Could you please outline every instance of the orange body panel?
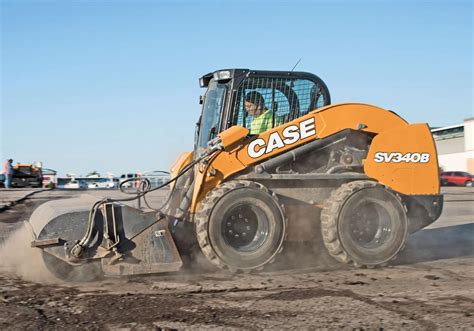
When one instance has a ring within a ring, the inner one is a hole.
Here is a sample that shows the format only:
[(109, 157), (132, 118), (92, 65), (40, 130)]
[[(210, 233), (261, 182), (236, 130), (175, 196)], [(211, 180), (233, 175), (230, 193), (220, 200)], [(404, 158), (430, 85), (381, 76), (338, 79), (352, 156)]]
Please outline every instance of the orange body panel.
[(37, 168), (31, 164), (22, 164), (18, 163), (14, 165), (13, 168), (15, 169), (19, 169), (21, 167), (27, 167), (35, 169), (39, 169)]
[(439, 171), (436, 148), (429, 127), (425, 124), (414, 124), (380, 133), (373, 140), (364, 166), (364, 170), (367, 175), (398, 192), (406, 194), (439, 194)]
[(395, 127), (407, 125), (406, 121), (394, 113), (373, 105), (353, 103), (340, 104), (332, 105), (319, 109), (314, 112), (315, 116), (318, 135), (318, 138), (323, 138), (347, 128), (358, 130), (360, 125), (366, 126), (363, 130), (368, 132), (379, 133)]
[(222, 146), (223, 145), (227, 151), (231, 151), (234, 147), (239, 147), (236, 144), (240, 142), (242, 138), (247, 136), (249, 134), (249, 130), (240, 126), (234, 126), (219, 134), (219, 138), (221, 139)]
[(267, 158), (277, 155), (313, 140), (324, 138), (345, 129), (352, 129), (357, 130), (360, 125), (364, 126), (363, 131), (378, 133), (394, 128), (408, 125), (409, 124), (397, 115), (384, 109), (375, 106), (364, 104), (348, 103), (346, 104), (337, 104), (324, 107), (311, 112), (306, 115), (260, 134), (254, 139), (262, 139), (267, 142), (270, 140), (270, 136), (276, 132), (282, 137), (284, 129), (293, 125), (300, 126), (300, 123), (313, 119), (315, 127), (315, 134), (299, 140), (292, 144), (288, 144), (281, 148), (276, 148), (258, 158), (253, 158), (249, 155), (247, 147), (240, 149), (237, 153), (237, 157), (245, 166), (260, 162)]
[[(191, 152), (185, 152), (180, 155), (173, 165), (170, 170), (170, 178), (174, 178), (191, 162), (193, 157), (193, 153)], [(170, 185), (170, 189), (172, 190), (176, 182), (172, 182)]]
[[(434, 143), (431, 137), (427, 138), (425, 131), (418, 129), (414, 129), (404, 120), (394, 113), (378, 107), (365, 104), (348, 103), (331, 105), (312, 111), (306, 115), (257, 135), (248, 137), (248, 130), (241, 127), (233, 127), (220, 134), (224, 150), (213, 155), (206, 163), (202, 163), (196, 166), (195, 186), (190, 213), (194, 213), (200, 200), (211, 190), (231, 176), (254, 164), (258, 163), (316, 139), (321, 139), (346, 129), (362, 130), (376, 134), (396, 130), (400, 133), (405, 132), (409, 133), (411, 138), (406, 140), (387, 135), (380, 138), (380, 147), (384, 147), (387, 152), (399, 152), (400, 148), (416, 153), (422, 146), (427, 153), (433, 153)], [(396, 166), (383, 171), (381, 166), (373, 166), (370, 162), (367, 166), (371, 173), (370, 177), (380, 181), (397, 191), (404, 194), (434, 194), (438, 191), (433, 185), (434, 178), (438, 179), (431, 169), (426, 176), (419, 177), (412, 175), (406, 176), (395, 171)], [(437, 161), (435, 152), (431, 163), (419, 165), (413, 169), (419, 169), (413, 174), (418, 174), (423, 169), (432, 168)], [(421, 140), (423, 145), (411, 150), (408, 148), (410, 139)], [(396, 180), (406, 183), (399, 183), (395, 186), (390, 176), (395, 176)], [(425, 184), (421, 184), (421, 180), (425, 180), (431, 178)], [(422, 136), (416, 138), (412, 137), (423, 132)]]

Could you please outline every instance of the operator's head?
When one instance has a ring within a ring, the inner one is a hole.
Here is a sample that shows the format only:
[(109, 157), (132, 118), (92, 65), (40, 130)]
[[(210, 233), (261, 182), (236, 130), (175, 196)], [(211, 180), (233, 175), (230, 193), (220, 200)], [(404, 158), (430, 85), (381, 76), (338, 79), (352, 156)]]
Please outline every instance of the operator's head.
[(13, 162), (13, 159), (9, 158), (11, 159), (8, 159), (8, 162), (11, 163)]
[(258, 116), (264, 112), (265, 108), (265, 102), (263, 97), (259, 92), (255, 91), (250, 91), (252, 92), (247, 93), (245, 97), (245, 108), (249, 115), (252, 116)]

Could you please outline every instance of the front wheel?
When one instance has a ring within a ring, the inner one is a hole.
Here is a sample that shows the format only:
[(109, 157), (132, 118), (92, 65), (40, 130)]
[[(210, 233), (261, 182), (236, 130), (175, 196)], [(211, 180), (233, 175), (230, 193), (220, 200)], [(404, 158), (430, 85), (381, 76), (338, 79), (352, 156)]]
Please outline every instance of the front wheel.
[(373, 181), (355, 181), (343, 185), (334, 191), (326, 202), (321, 215), (322, 232), (324, 243), (330, 254), (338, 261), (357, 266), (370, 266), (383, 265), (396, 256), (404, 245), (407, 236), (408, 222), (404, 206), (397, 195)]
[(465, 187), (472, 187), (473, 185), (472, 181), (466, 181), (465, 183)]
[(286, 219), (276, 196), (269, 191), (261, 184), (249, 181), (231, 181), (221, 185), (206, 196), (201, 203), (196, 218), (197, 239), (203, 253), (211, 263), (220, 268), (232, 271), (248, 271), (262, 268), (266, 264), (273, 261), (276, 255), (281, 252), (286, 233)]

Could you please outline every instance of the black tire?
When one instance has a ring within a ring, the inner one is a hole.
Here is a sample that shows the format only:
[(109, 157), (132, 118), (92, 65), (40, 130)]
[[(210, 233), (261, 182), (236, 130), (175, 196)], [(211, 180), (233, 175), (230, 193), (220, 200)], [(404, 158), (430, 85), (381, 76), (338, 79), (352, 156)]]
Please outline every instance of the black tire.
[(283, 250), (283, 243), (286, 236), (287, 220), (275, 194), (270, 192), (261, 184), (249, 181), (229, 181), (208, 193), (201, 203), (196, 218), (196, 225), (197, 239), (202, 252), (212, 264), (222, 269), (226, 269), (233, 272), (242, 271), (246, 272), (256, 269), (262, 269), (265, 264), (273, 262), (275, 256)]
[(383, 265), (395, 257), (404, 246), (407, 236), (408, 224), (405, 207), (398, 196), (384, 187), (372, 181), (354, 181), (343, 185), (334, 191), (326, 202), (321, 214), (321, 221), (323, 241), (330, 255), (340, 262), (361, 267)]
[(472, 181), (469, 180), (465, 182), (465, 187), (472, 187), (473, 185)]
[(96, 280), (103, 278), (103, 274), (101, 269), (100, 262), (92, 262), (79, 265), (73, 266), (50, 254), (43, 251), (43, 259), (46, 266), (49, 271), (57, 278), (63, 281), (68, 282), (88, 282)]

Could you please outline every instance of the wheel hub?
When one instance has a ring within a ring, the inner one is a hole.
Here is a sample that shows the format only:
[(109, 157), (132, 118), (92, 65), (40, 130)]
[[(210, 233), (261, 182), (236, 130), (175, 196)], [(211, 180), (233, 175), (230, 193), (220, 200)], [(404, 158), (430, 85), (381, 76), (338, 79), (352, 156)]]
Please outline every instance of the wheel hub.
[(349, 227), (351, 238), (360, 245), (366, 248), (373, 248), (382, 245), (386, 240), (390, 234), (391, 230), (390, 222), (388, 216), (384, 210), (381, 207), (374, 203), (365, 203), (359, 207), (358, 212), (354, 215)]
[(246, 205), (240, 205), (230, 209), (224, 216), (223, 219), (222, 234), (226, 243), (235, 249), (241, 251), (252, 251), (261, 246), (265, 239), (268, 231), (268, 221), (257, 208)]

